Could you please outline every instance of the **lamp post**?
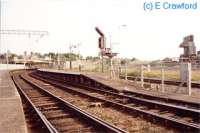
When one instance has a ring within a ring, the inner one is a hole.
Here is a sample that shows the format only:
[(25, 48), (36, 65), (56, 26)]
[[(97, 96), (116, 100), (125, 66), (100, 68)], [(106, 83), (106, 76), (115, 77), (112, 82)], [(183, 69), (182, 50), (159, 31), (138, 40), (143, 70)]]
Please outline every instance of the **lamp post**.
[[(119, 25), (118, 28), (119, 32), (118, 33), (119, 40), (118, 44), (120, 45), (121, 41), (121, 28), (123, 27), (124, 28), (128, 26), (125, 24), (122, 25)], [(125, 78), (127, 81), (127, 58), (126, 60), (125, 64), (126, 62), (125, 67), (125, 76), (126, 74)], [(121, 64), (121, 61), (119, 59), (119, 73), (118, 71), (119, 74), (118, 75), (120, 79)]]
[(72, 70), (72, 61), (73, 59), (72, 60), (73, 56), (72, 58), (73, 50), (73, 49), (78, 48), (80, 45), (81, 44), (73, 45), (70, 43), (69, 48), (69, 52), (70, 52), (69, 56), (70, 66), (70, 70)]
[(119, 45), (121, 40), (120, 37), (121, 39), (121, 28), (123, 27), (124, 28), (128, 26), (125, 24), (122, 25), (120, 25), (118, 26), (119, 34)]
[(78, 54), (78, 64), (79, 72), (81, 72), (81, 64), (80, 51), (80, 47), (81, 43), (79, 43), (77, 44)]

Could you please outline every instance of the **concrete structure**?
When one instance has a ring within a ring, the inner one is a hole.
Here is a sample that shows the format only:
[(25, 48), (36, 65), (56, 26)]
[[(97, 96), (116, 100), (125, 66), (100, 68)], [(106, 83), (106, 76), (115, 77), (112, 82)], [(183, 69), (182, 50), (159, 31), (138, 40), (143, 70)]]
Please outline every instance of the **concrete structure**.
[(200, 57), (200, 51), (198, 51), (197, 54), (198, 57)]
[(187, 84), (188, 91), (188, 95), (191, 96), (191, 71), (192, 73), (191, 68), (191, 63), (181, 63), (180, 68), (180, 78), (182, 82), (186, 82)]
[(16, 64), (7, 64), (9, 65), (5, 64), (0, 64), (0, 70), (7, 70), (20, 69), (24, 69), (24, 65)]
[(200, 51), (198, 51), (197, 54), (197, 63), (199, 63), (200, 65)]
[(184, 50), (184, 52), (181, 56), (180, 54), (180, 58), (179, 61), (182, 62), (187, 62), (196, 63), (196, 47), (194, 43), (194, 37), (193, 35), (189, 35), (189, 36), (184, 37), (183, 41), (180, 45), (179, 47), (183, 48)]
[(5, 70), (0, 70), (0, 116), (1, 114), (0, 123), (0, 132), (3, 133), (27, 133), (27, 129), (25, 119), (23, 110), (20, 97), (11, 78), (10, 77), (9, 72)]
[[(157, 91), (154, 91), (146, 90), (139, 85), (139, 86), (134, 83), (127, 80), (115, 79), (113, 80), (109, 78), (109, 76), (104, 73), (90, 73), (86, 72), (78, 73), (69, 72), (57, 70), (43, 69), (39, 69), (38, 71), (46, 72), (59, 73), (65, 74), (76, 75), (82, 74), (90, 79), (92, 79), (97, 81), (100, 83), (105, 84), (103, 85), (109, 86), (117, 90), (121, 91), (125, 91), (127, 90), (132, 92), (139, 93), (156, 97), (165, 98), (167, 99), (178, 100), (200, 104), (199, 97), (188, 96), (188, 95), (171, 92), (167, 92), (167, 88), (165, 91), (165, 93)], [(171, 90), (171, 89), (172, 88), (168, 89)]]
[(98, 40), (99, 46), (99, 48), (101, 52), (100, 52), (102, 59), (102, 72), (104, 72), (103, 67), (103, 60), (104, 56), (107, 57), (109, 57), (110, 61), (110, 76), (111, 80), (113, 78), (115, 78), (115, 72), (113, 67), (113, 63), (112, 60), (114, 56), (117, 56), (117, 53), (113, 53), (112, 51), (111, 40), (110, 43), (110, 48), (107, 48), (106, 45), (106, 39), (104, 33), (97, 27), (95, 27), (95, 29), (100, 36)]

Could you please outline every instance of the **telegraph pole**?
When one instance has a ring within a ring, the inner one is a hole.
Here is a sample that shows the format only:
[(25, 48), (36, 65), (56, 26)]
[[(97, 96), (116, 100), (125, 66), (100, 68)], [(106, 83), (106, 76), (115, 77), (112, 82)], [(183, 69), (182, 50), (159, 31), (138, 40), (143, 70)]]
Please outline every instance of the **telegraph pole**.
[(7, 68), (8, 70), (9, 58), (9, 51), (7, 49), (6, 54), (6, 58)]
[(26, 58), (27, 52), (25, 50), (24, 55), (24, 68), (26, 68)]
[(72, 53), (72, 45), (70, 43), (69, 49), (70, 53), (69, 51), (69, 60), (70, 66), (70, 70), (72, 70), (72, 58), (71, 60), (72, 56), (71, 57)]
[(58, 53), (57, 58), (58, 66), (58, 70), (60, 70), (60, 56), (58, 52), (57, 55)]
[(80, 47), (81, 43), (79, 43), (77, 44), (78, 52), (78, 62), (79, 72), (81, 72), (81, 62), (80, 51)]
[(101, 62), (102, 68), (101, 72), (102, 71), (103, 74), (104, 72), (104, 63), (103, 54), (101, 54), (102, 61)]
[(79, 46), (80, 45), (74, 45), (70, 44), (69, 47), (69, 53), (70, 51), (69, 58), (70, 66), (70, 70), (72, 70), (72, 61), (73, 55), (72, 57), (73, 52), (73, 48), (75, 48)]

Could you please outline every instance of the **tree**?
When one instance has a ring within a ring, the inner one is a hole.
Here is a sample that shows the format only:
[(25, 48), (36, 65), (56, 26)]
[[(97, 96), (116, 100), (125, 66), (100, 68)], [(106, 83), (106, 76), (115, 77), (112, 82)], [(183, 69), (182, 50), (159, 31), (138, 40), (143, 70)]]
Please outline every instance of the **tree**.
[(100, 57), (96, 56), (95, 57), (91, 56), (87, 56), (86, 59), (87, 60), (95, 61), (100, 59)]
[(78, 54), (70, 53), (66, 53), (61, 55), (68, 61), (71, 61), (69, 60), (74, 61), (78, 59)]
[(133, 61), (137, 61), (137, 58), (134, 57), (130, 60)]
[(125, 65), (127, 62), (127, 64), (130, 63), (131, 60), (127, 58), (123, 59), (121, 59), (121, 65)]
[(92, 60), (93, 57), (92, 56), (88, 56), (87, 55), (86, 60)]
[(51, 57), (52, 60), (56, 60), (57, 58), (56, 54), (52, 52), (50, 52), (46, 55), (50, 57)]

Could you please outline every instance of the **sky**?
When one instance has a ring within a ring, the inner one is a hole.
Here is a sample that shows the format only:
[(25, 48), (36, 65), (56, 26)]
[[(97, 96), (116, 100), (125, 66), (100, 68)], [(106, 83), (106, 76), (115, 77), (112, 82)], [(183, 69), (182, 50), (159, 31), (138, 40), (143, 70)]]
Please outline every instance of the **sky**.
[[(40, 53), (55, 52), (64, 53), (69, 51), (69, 44), (75, 45), (80, 44), (78, 49), (74, 49), (75, 54), (79, 51), (84, 56), (97, 56), (99, 52), (98, 45), (98, 35), (94, 28), (97, 26), (105, 33), (108, 47), (111, 42), (114, 52), (119, 52), (118, 57), (126, 57), (130, 58), (134, 57), (143, 60), (151, 60), (162, 59), (166, 57), (178, 57), (184, 51), (178, 47), (183, 40), (183, 37), (192, 34), (194, 35), (195, 43), (197, 50), (200, 50), (200, 7), (196, 10), (161, 10), (147, 11), (143, 10), (143, 3), (149, 0), (1, 0), (1, 29), (20, 29), (27, 30), (48, 31), (49, 35), (41, 38), (38, 36), (33, 36), (29, 37), (25, 35), (1, 35), (0, 46), (0, 52), (5, 52), (7, 49), (15, 53), (21, 54), (25, 51), (42, 52)], [(184, 0), (166, 0), (169, 2), (184, 2)]]

